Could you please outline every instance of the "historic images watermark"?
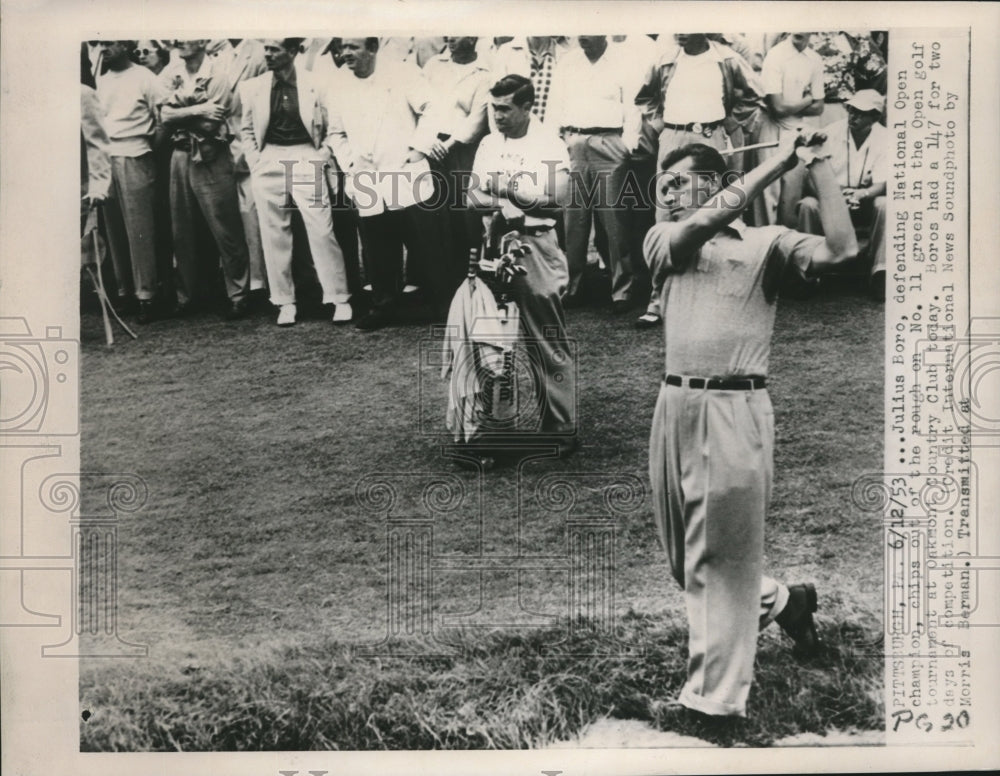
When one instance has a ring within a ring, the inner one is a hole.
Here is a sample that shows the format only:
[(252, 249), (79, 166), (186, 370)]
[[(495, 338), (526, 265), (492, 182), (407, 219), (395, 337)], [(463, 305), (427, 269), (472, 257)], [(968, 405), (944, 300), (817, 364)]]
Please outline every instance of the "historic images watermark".
[[(509, 190), (528, 207), (539, 205), (538, 192), (554, 190), (561, 163), (554, 160), (542, 161), (546, 171), (542, 176), (535, 170), (524, 170), (509, 176), (493, 170), (483, 179), (473, 171), (443, 171), (433, 168), (418, 170), (363, 170), (335, 176), (328, 163), (318, 159), (308, 161), (313, 170), (302, 171), (302, 160), (279, 160), (285, 179), (283, 208), (297, 207), (293, 192), (298, 190), (311, 195), (297, 200), (312, 208), (328, 207), (328, 186), (335, 192), (342, 184), (360, 210), (376, 207), (381, 200), (388, 209), (396, 209), (415, 202), (417, 207), (427, 211), (466, 209), (465, 191), (482, 188), (491, 191)], [(612, 185), (610, 175), (586, 176), (578, 170), (567, 170), (569, 185), (565, 208), (651, 210), (664, 204), (665, 192), (679, 176), (670, 171), (659, 170), (645, 181), (630, 168)], [(720, 208), (744, 208), (747, 204), (742, 172), (730, 170), (717, 177), (707, 173), (696, 173), (685, 179), (685, 184), (704, 201), (721, 186), (723, 190), (717, 203)], [(421, 196), (424, 191), (433, 192), (429, 197)]]

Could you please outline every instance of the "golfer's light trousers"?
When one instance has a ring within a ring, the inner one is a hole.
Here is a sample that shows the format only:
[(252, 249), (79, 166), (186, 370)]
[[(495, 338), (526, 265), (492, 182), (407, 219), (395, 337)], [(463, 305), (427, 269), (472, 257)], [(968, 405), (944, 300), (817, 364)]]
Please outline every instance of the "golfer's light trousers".
[(683, 705), (706, 714), (743, 716), (752, 680), (758, 631), (783, 609), (789, 597), (787, 588), (762, 574), (764, 519), (770, 497), (773, 469), (774, 414), (766, 390), (724, 391), (662, 385), (653, 419), (650, 446), (650, 470), (656, 526), (671, 563), (673, 575), (683, 587), (689, 626), (688, 679), (678, 698)]

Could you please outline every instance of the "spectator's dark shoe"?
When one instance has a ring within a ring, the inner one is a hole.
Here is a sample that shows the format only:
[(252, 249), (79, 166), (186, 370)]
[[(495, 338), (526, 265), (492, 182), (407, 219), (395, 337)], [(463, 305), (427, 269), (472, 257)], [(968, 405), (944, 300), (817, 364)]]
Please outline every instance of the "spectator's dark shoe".
[(815, 588), (811, 583), (789, 586), (789, 599), (787, 605), (774, 619), (780, 626), (795, 642), (795, 651), (802, 656), (812, 656), (818, 653), (820, 645), (812, 614), (817, 610), (817, 596)]
[(611, 304), (612, 313), (616, 315), (624, 314), (628, 312), (634, 307), (630, 300), (613, 300)]
[(185, 302), (176, 302), (171, 305), (166, 313), (167, 316), (173, 318), (181, 318), (189, 316), (196, 312), (196, 305), (191, 301), (187, 301)]
[(556, 446), (558, 449), (558, 457), (563, 458), (568, 457), (577, 451), (580, 445), (579, 438), (575, 436), (554, 435), (550, 433), (543, 432), (535, 436), (525, 435), (524, 433), (513, 436), (513, 442), (522, 441), (527, 444), (536, 445)]
[(268, 310), (270, 306), (268, 289), (264, 288), (256, 289), (250, 291), (248, 297), (248, 306), (251, 312), (258, 312)]
[(461, 450), (458, 454), (452, 455), (451, 460), (461, 469), (473, 471), (492, 471), (496, 466), (496, 459), (492, 456), (480, 451), (475, 451)]
[(156, 319), (156, 311), (154, 303), (152, 300), (140, 300), (139, 305), (139, 311), (137, 321), (140, 325), (145, 325), (150, 323)]
[(372, 310), (357, 320), (355, 324), (356, 329), (367, 332), (374, 331), (384, 327), (388, 324), (388, 316), (384, 313), (377, 310)]
[(660, 326), (662, 323), (662, 317), (658, 314), (648, 312), (640, 315), (635, 324), (636, 328), (641, 329), (648, 329)]
[(562, 305), (564, 309), (576, 309), (584, 307), (584, 301), (580, 293), (565, 296), (562, 300)]
[(249, 314), (249, 303), (245, 300), (239, 300), (241, 301), (231, 302), (226, 311), (225, 316), (226, 320), (232, 321), (244, 318)]

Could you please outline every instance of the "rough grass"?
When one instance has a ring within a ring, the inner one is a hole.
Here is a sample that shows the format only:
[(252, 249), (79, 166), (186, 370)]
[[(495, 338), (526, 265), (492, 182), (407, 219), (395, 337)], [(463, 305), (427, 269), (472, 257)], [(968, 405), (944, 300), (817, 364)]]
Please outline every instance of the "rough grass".
[[(118, 533), (118, 622), (122, 638), (151, 646), (148, 661), (81, 661), (81, 700), (91, 715), (82, 730), (83, 748), (100, 750), (527, 746), (562, 737), (604, 713), (649, 720), (659, 728), (699, 733), (667, 706), (684, 676), (683, 604), (653, 530), (648, 501), (615, 523), (614, 610), (626, 641), (644, 649), (643, 657), (619, 662), (601, 658), (545, 659), (534, 644), (555, 639), (553, 630), (520, 631), (517, 616), (502, 631), (466, 638), (462, 652), (437, 663), (348, 659), (351, 646), (378, 641), (386, 632), (386, 521), (357, 507), (354, 485), (369, 473), (443, 472), (461, 479), (469, 504), (434, 519), (435, 554), (461, 557), (479, 553), (559, 555), (566, 552), (565, 520), (516, 495), (553, 470), (623, 475), (646, 482), (648, 429), (662, 368), (662, 336), (631, 329), (631, 319), (588, 308), (570, 312), (569, 328), (579, 347), (581, 450), (566, 462), (547, 461), (491, 473), (483, 483), (440, 458), (433, 439), (418, 432), (420, 412), (443, 417), (444, 385), (418, 357), (427, 327), (398, 326), (367, 335), (314, 318), (284, 331), (267, 312), (229, 325), (210, 313), (141, 328), (141, 339), (104, 348), (99, 315), (82, 315), (81, 471), (135, 473), (146, 481), (150, 496), (142, 511), (121, 516)], [(724, 742), (765, 743), (795, 732), (878, 727), (882, 661), (859, 662), (849, 645), (881, 633), (882, 555), (880, 519), (850, 503), (851, 482), (882, 467), (882, 309), (848, 287), (832, 287), (813, 299), (779, 301), (769, 386), (776, 413), (775, 487), (766, 532), (767, 570), (786, 582), (814, 581), (819, 591), (821, 624), (835, 651), (815, 664), (797, 664), (775, 636), (763, 636), (749, 722), (703, 734)], [(465, 613), (482, 596), (505, 617), (517, 606), (552, 617), (566, 616), (566, 578), (557, 571), (491, 575), (484, 589), (474, 573), (440, 572), (436, 613)], [(404, 482), (399, 497), (408, 505), (420, 490)]]
[(854, 625), (823, 629), (825, 653), (805, 663), (797, 663), (779, 638), (764, 637), (746, 720), (715, 720), (686, 712), (664, 703), (685, 681), (685, 630), (632, 612), (622, 619), (615, 645), (586, 632), (555, 647), (552, 632), (505, 631), (455, 637), (448, 654), (425, 657), (369, 659), (357, 657), (347, 645), (332, 641), (286, 648), (279, 653), (205, 669), (192, 666), (148, 674), (108, 672), (82, 688), (81, 699), (84, 709), (97, 708), (80, 727), (83, 751), (340, 750), (401, 749), (525, 749), (571, 738), (589, 723), (606, 716), (646, 721), (657, 728), (700, 737), (717, 744), (765, 746), (780, 738), (805, 732), (824, 733), (830, 728), (879, 729), (882, 725), (881, 682), (882, 660), (862, 643), (863, 635)]

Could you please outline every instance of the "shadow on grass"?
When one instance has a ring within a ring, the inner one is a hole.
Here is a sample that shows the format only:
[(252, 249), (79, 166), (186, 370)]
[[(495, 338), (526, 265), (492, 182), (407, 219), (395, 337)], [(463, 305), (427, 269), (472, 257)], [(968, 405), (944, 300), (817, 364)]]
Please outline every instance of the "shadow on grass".
[(155, 664), (138, 671), (95, 670), (81, 679), (82, 751), (169, 751), (440, 749), (524, 749), (568, 739), (601, 717), (643, 720), (660, 729), (695, 736), (720, 745), (766, 746), (783, 737), (809, 732), (822, 734), (832, 729), (880, 729), (883, 723), (881, 650), (877, 644), (865, 644), (862, 630), (846, 623), (823, 628), (824, 654), (807, 662), (798, 662), (778, 634), (763, 635), (758, 654), (757, 673), (746, 720), (711, 720), (670, 705), (685, 677), (686, 635), (683, 629), (648, 616), (629, 614), (621, 619), (613, 650), (594, 631), (554, 645), (553, 633), (545, 630), (461, 635), (453, 639), (455, 654), (405, 658), (359, 658), (349, 646), (334, 642), (287, 649), (273, 656), (208, 667), (189, 666), (179, 672), (157, 671)]

